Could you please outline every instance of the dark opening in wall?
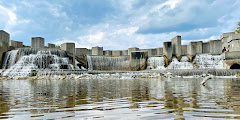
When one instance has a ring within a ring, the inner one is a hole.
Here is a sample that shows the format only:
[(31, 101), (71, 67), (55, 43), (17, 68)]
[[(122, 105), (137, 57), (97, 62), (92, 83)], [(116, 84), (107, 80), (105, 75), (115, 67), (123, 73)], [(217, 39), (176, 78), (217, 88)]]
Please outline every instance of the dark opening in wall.
[(230, 69), (240, 69), (240, 65), (236, 63), (232, 65), (231, 65)]
[(60, 69), (68, 69), (68, 65), (62, 65), (61, 64)]

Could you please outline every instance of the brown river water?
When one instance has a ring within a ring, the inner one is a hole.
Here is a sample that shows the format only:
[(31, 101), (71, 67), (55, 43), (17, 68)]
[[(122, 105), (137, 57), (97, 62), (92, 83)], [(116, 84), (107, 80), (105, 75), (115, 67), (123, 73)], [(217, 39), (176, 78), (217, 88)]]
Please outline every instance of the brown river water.
[(205, 86), (199, 85), (203, 78), (173, 78), (169, 79), (98, 79), (76, 80), (0, 80), (0, 119), (15, 119), (19, 120), (38, 119), (80, 119), (87, 120), (91, 119), (102, 120), (107, 120), (124, 119), (129, 120), (142, 119), (147, 120), (162, 119), (183, 120), (188, 119), (193, 120), (206, 119), (204, 120), (219, 119), (240, 119), (240, 79), (212, 79), (207, 82)]

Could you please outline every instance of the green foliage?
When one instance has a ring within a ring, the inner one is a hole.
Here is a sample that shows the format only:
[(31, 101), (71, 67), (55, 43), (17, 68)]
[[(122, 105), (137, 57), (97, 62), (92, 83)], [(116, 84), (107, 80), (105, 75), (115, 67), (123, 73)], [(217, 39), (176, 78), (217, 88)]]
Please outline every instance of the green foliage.
[(60, 49), (60, 46), (55, 46), (55, 48)]
[(240, 33), (240, 20), (238, 23), (238, 27), (236, 28), (235, 32)]

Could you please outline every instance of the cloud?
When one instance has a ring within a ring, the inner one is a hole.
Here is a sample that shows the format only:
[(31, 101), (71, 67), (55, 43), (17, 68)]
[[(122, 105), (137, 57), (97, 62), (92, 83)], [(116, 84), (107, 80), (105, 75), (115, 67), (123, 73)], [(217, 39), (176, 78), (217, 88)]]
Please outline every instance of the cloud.
[(67, 31), (71, 31), (71, 29), (69, 27), (65, 27), (66, 32)]
[(3, 16), (3, 20), (8, 21), (7, 24), (10, 25), (15, 25), (17, 20), (16, 14), (11, 10), (0, 5), (0, 9), (1, 13), (0, 14), (4, 16), (7, 16), (7, 20), (5, 19), (4, 18)]
[[(83, 0), (72, 0), (71, 2), (62, 0), (54, 1), (40, 0), (42, 1), (31, 1), (23, 0), (21, 1), (13, 0), (6, 1), (0, 1), (0, 16), (2, 16), (0, 20), (0, 28), (4, 29), (11, 34), (11, 39), (22, 41), (27, 45), (30, 45), (30, 38), (36, 36), (40, 36), (45, 38), (46, 42), (56, 43), (58, 45), (64, 42), (75, 42), (77, 47), (85, 47), (90, 48), (93, 46), (102, 46), (106, 49), (111, 49), (115, 50), (120, 49), (126, 49), (130, 47), (151, 48), (162, 47), (162, 42), (169, 41), (176, 35), (181, 35), (184, 43), (196, 40), (206, 40), (218, 38), (222, 32), (229, 32), (233, 31), (239, 20), (240, 16), (238, 8), (240, 4), (240, 0), (233, 0), (229, 1), (223, 0), (194, 0), (190, 1), (184, 0), (166, 0), (162, 1), (154, 0), (93, 0), (89, 1)], [(228, 6), (223, 9), (223, 5)]]
[(104, 34), (103, 32), (98, 32), (100, 33), (97, 33), (93, 35), (81, 36), (77, 38), (81, 41), (85, 41), (91, 44), (99, 44), (100, 41), (101, 43), (102, 38), (103, 40)]
[[(149, 21), (147, 22), (142, 26), (140, 28), (138, 32), (144, 34), (151, 33), (158, 34), (156, 33), (169, 32), (174, 32), (172, 31), (180, 32), (187, 31), (198, 28), (215, 27), (218, 25), (218, 18), (219, 18), (224, 15), (227, 14), (231, 13), (232, 9), (228, 8), (224, 9), (226, 10), (221, 9), (223, 4), (226, 4), (230, 6), (233, 2), (232, 1), (229, 3), (225, 1), (221, 0), (217, 3), (213, 1), (204, 0), (200, 1), (195, 0), (191, 1), (181, 0), (182, 1), (170, 0), (156, 7), (151, 12), (147, 14)], [(165, 4), (168, 3), (170, 4)]]
[[(103, 46), (105, 51), (109, 49), (112, 50), (125, 50), (130, 47), (139, 47), (144, 49), (145, 48), (154, 48), (161, 47), (163, 42), (167, 40), (171, 40), (172, 36), (176, 36), (176, 33), (164, 34), (154, 35), (156, 34), (150, 34), (146, 35), (136, 34), (137, 29), (139, 28), (135, 26), (127, 26), (129, 27), (117, 25), (115, 26), (109, 26), (105, 24), (103, 25), (95, 26), (91, 28), (89, 28), (88, 33), (89, 34), (78, 36), (77, 39), (72, 39), (68, 40), (64, 38), (57, 40), (55, 43), (61, 44), (65, 42), (73, 42), (73, 40), (76, 44), (76, 47), (80, 47), (78, 48), (85, 47), (90, 48), (94, 46)], [(104, 29), (99, 29), (99, 28), (103, 28)]]

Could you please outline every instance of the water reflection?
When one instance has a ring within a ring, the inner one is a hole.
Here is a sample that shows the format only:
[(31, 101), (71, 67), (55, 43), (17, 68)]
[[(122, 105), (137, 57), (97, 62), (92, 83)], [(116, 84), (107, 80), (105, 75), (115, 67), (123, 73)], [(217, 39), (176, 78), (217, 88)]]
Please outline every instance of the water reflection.
[(240, 92), (240, 81), (236, 79), (213, 79), (207, 82), (206, 86), (201, 86), (200, 83), (202, 79), (192, 79), (176, 78), (174, 79), (139, 79), (124, 80), (120, 79), (100, 80), (97, 79), (93, 80), (6, 80), (0, 81), (0, 119), (12, 118), (17, 119), (56, 119), (60, 118), (77, 119), (85, 118), (92, 119), (202, 119), (203, 117), (206, 119), (221, 119), (225, 118), (240, 119)]

